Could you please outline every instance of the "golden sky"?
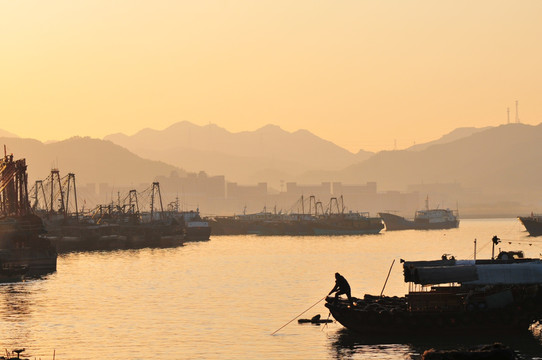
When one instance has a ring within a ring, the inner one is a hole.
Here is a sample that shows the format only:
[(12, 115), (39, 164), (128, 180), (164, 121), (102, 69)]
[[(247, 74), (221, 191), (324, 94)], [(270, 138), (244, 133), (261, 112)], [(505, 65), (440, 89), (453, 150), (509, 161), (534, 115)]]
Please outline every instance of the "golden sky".
[(271, 122), (289, 131), (306, 129), (351, 151), (393, 149), (433, 140), (458, 127), (470, 126), (481, 127), (507, 123), (506, 109), (510, 106), (511, 120), (515, 122), (515, 101), (519, 100), (519, 114), (522, 122), (532, 124), (542, 123), (542, 1), (536, 0), (441, 0), (437, 1), (341, 0), (222, 0), (164, 1), (0, 0), (0, 129), (41, 140), (62, 139), (76, 135), (100, 137), (117, 132), (132, 134), (145, 127), (163, 129), (175, 122), (185, 120), (201, 125), (214, 123), (231, 131), (254, 130)]

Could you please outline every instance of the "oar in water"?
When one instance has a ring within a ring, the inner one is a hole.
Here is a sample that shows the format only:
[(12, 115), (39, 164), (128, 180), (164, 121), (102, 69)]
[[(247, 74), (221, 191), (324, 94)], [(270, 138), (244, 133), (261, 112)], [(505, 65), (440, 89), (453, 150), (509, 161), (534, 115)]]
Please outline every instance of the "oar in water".
[(283, 328), (296, 319), (315, 306), (327, 297), (329, 295), (327, 295), (322, 298), (301, 313), (289, 321), (281, 327), (272, 333), (271, 335), (273, 335)]

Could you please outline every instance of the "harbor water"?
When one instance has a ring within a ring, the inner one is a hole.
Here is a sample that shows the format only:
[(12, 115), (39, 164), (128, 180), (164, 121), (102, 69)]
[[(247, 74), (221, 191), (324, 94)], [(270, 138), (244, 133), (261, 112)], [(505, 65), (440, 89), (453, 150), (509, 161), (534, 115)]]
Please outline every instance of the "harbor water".
[[(0, 319), (1, 323), (0, 346), (9, 350), (24, 347), (28, 358), (57, 359), (395, 359), (417, 359), (425, 349), (442, 349), (499, 342), (511, 347), (524, 359), (542, 359), (542, 337), (537, 326), (528, 334), (459, 337), (439, 336), (416, 338), (364, 338), (346, 330), (336, 322), (325, 325), (299, 324), (294, 320), (275, 334), (271, 334), (314, 304), (301, 318), (309, 318), (317, 314), (327, 319), (328, 312), (321, 300), (333, 288), (335, 271), (343, 274), (350, 282), (353, 296), (374, 295), (403, 296), (408, 290), (408, 284), (404, 283), (400, 259), (413, 260), (439, 259), (444, 253), (463, 259), (472, 259), (474, 255), (474, 240), (477, 239), (477, 258), (489, 258), (492, 251), (491, 238), (496, 234), (502, 241), (495, 250), (523, 250), (527, 257), (539, 257), (542, 252), (542, 238), (530, 238), (517, 219), (490, 219), (486, 220), (462, 220), (458, 229), (423, 231), (407, 230), (360, 236), (312, 237), (212, 236), (210, 241), (188, 243), (178, 248), (72, 253), (59, 256), (57, 272), (39, 279), (1, 285)], [(393, 260), (394, 264), (387, 285), (383, 287)]]

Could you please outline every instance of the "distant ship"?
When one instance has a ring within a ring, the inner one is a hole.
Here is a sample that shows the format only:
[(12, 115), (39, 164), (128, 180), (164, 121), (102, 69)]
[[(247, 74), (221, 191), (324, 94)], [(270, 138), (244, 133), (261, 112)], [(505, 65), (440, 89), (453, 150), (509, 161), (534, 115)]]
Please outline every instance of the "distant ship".
[(542, 215), (538, 214), (535, 214), (531, 213), (531, 216), (525, 217), (518, 217), (520, 221), (525, 227), (528, 232), (529, 232), (530, 236), (538, 236), (542, 235)]
[(412, 229), (417, 230), (445, 229), (456, 228), (459, 226), (458, 212), (450, 209), (428, 209), (428, 201), (426, 198), (426, 210), (422, 210), (416, 211), (414, 220), (409, 220), (403, 217), (389, 213), (379, 213), (379, 215), (382, 219), (385, 225), (387, 231)]

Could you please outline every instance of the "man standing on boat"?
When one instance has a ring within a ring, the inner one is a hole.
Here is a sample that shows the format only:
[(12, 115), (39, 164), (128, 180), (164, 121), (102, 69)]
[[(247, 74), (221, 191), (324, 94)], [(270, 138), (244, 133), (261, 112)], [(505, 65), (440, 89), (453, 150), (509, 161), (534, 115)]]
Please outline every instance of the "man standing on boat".
[(344, 294), (346, 295), (351, 306), (354, 306), (351, 296), (351, 289), (349, 284), (347, 280), (341, 275), (337, 272), (336, 274), (335, 272), (335, 285), (328, 295), (330, 295), (334, 292), (336, 292), (334, 302), (336, 303), (338, 300), (339, 295)]

